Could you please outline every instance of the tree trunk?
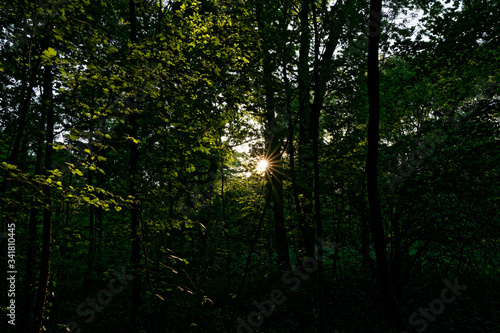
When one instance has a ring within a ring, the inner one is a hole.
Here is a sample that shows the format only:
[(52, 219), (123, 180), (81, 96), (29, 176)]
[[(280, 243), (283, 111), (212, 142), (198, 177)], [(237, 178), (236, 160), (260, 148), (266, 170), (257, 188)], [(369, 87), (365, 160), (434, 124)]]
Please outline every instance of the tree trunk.
[[(132, 283), (132, 300), (130, 333), (134, 333), (138, 331), (138, 317), (141, 300), (140, 280), (139, 276), (140, 266), (140, 246), (139, 223), (140, 206), (137, 201), (138, 169), (139, 152), (138, 145), (133, 140), (129, 140), (130, 157), (129, 170), (129, 175), (130, 179), (129, 186), (129, 194), (135, 198), (130, 211), (131, 221), (131, 236), (132, 240), (131, 259), (133, 275), (135, 277)], [(129, 107), (132, 109), (129, 117), (130, 131), (130, 136), (135, 139), (138, 135), (137, 114), (135, 110), (137, 106), (132, 96), (129, 100)], [(134, 0), (129, 0), (129, 19), (131, 28), (130, 33), (130, 39), (133, 44), (137, 41), (136, 33), (136, 9)]]
[[(38, 333), (42, 332), (43, 321), (45, 313), (46, 298), (47, 294), (50, 275), (51, 232), (52, 224), (52, 212), (51, 191), (49, 186), (44, 187), (45, 205), (43, 215), (43, 225), (42, 248), (40, 271), (37, 295), (35, 306), (35, 325), (33, 332)], [(52, 146), (54, 138), (54, 114), (53, 103), (51, 66), (45, 66), (44, 83), (42, 99), (43, 107), (46, 108), (47, 123), (46, 132), (45, 158), (44, 165), (47, 176), (48, 174), (47, 170), (50, 170), (52, 165), (52, 154), (53, 150)]]
[[(273, 74), (274, 70), (271, 57), (267, 47), (264, 47), (263, 62), (263, 84), (265, 93), (266, 125), (266, 132), (265, 136), (266, 152), (265, 157), (269, 163), (269, 167), (266, 171), (266, 175), (268, 182), (267, 186), (272, 189), (273, 194), (271, 197), (273, 208), (275, 246), (278, 257), (277, 262), (278, 269), (284, 271), (290, 268), (290, 261), (284, 216), (283, 195), (283, 174), (281, 148), (282, 144), (282, 139), (279, 135), (275, 114), (275, 86), (273, 80)], [(264, 35), (268, 21), (263, 13), (259, 20), (259, 27)], [(264, 36), (264, 40), (269, 40), (269, 36)], [(265, 8), (261, 12), (266, 13)]]
[[(221, 169), (221, 191), (222, 213), (224, 233), (226, 244), (227, 257), (226, 260), (226, 270), (227, 286), (228, 290), (231, 290), (232, 281), (231, 262), (230, 242), (229, 229), (227, 226), (226, 217), (226, 206), (224, 184), (225, 180), (224, 167), (224, 160), (222, 152), (222, 140), (220, 135), (219, 138), (219, 142), (221, 146), (221, 155), (220, 159)], [(209, 175), (214, 175), (214, 173), (210, 172)], [(210, 179), (209, 181), (214, 181), (214, 179)]]
[[(89, 241), (87, 263), (87, 273), (84, 280), (83, 287), (84, 290), (91, 290), (93, 282), (94, 259), (95, 247), (95, 209), (93, 205), (89, 203)], [(93, 175), (91, 170), (89, 168), (88, 173), (88, 184), (93, 187)]]
[[(319, 155), (319, 119), (323, 102), (324, 89), (320, 78), (319, 67), (319, 49), (320, 47), (316, 8), (314, 1), (313, 2), (314, 41), (314, 66), (313, 71), (314, 93), (314, 99), (311, 108), (311, 127), (313, 150), (314, 187), (314, 202), (316, 226), (316, 240), (323, 240), (323, 231), (320, 194)], [(319, 260), (316, 274), (317, 278), (317, 287), (319, 315), (319, 322), (318, 333), (324, 333), (326, 329), (326, 324), (324, 278), (323, 260)], [(322, 248), (317, 252), (318, 258), (322, 258)], [(329, 56), (325, 54), (324, 56)]]
[[(26, 279), (24, 286), (25, 290), (25, 306), (24, 310), (25, 314), (25, 318), (29, 318), (31, 316), (32, 306), (34, 300), (34, 296), (31, 292), (34, 285), (35, 277), (34, 269), (36, 262), (36, 258), (38, 254), (39, 250), (35, 243), (37, 238), (38, 216), (39, 211), (38, 204), (34, 199), (31, 204), (29, 226), (28, 232), (29, 238), (26, 256), (27, 260)], [(40, 175), (42, 171), (43, 148), (45, 127), (46, 123), (46, 109), (42, 107), (39, 127), (39, 131), (37, 141), (37, 151), (34, 171), (34, 175)], [(29, 321), (22, 321), (20, 324), (22, 332), (28, 330)], [(32, 189), (36, 192), (36, 186)]]
[(394, 292), (389, 271), (387, 259), (385, 234), (383, 225), (380, 200), (379, 196), (377, 179), (378, 171), (378, 152), (379, 130), (380, 103), (379, 92), (379, 51), (380, 21), (382, 4), (382, 0), (370, 0), (370, 29), (368, 59), (368, 86), (369, 108), (368, 139), (368, 151), (366, 163), (367, 181), (368, 196), (370, 211), (370, 223), (378, 267), (381, 292), (384, 298), (396, 332), (405, 331), (405, 325), (400, 312)]
[(312, 162), (313, 158), (311, 150), (310, 121), (311, 114), (310, 95), (309, 61), (310, 39), (309, 16), (309, 1), (304, 1), (299, 14), (300, 24), (300, 45), (298, 67), (299, 112), (299, 155), (298, 166), (301, 179), (297, 179), (297, 186), (299, 193), (296, 204), (299, 215), (299, 229), (301, 233), (300, 247), (305, 249), (305, 255), (308, 257), (314, 257), (314, 230), (312, 226), (312, 209), (313, 191)]

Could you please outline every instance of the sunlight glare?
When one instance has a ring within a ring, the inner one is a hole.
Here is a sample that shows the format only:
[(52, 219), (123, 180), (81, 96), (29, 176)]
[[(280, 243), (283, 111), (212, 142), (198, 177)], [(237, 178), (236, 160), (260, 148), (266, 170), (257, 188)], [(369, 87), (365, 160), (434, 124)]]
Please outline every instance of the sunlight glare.
[(269, 163), (267, 159), (263, 159), (259, 160), (256, 167), (256, 171), (259, 173), (263, 173), (268, 169), (269, 165)]

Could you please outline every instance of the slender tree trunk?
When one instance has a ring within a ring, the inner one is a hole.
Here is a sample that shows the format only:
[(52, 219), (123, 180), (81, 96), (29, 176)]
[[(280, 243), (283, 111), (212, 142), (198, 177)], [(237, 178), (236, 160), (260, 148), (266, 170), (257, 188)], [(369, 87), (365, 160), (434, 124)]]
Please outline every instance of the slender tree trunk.
[[(277, 261), (278, 269), (285, 271), (290, 268), (290, 261), (284, 216), (283, 195), (283, 179), (282, 156), (281, 152), (282, 138), (279, 137), (278, 128), (275, 115), (275, 87), (273, 83), (273, 72), (274, 70), (271, 59), (272, 55), (266, 50), (264, 50), (263, 59), (263, 82), (265, 93), (265, 107), (266, 111), (265, 115), (267, 124), (266, 129), (266, 154), (270, 167), (266, 171), (266, 175), (268, 182), (268, 187), (272, 188), (272, 197), (273, 208), (275, 245), (278, 256)], [(263, 33), (266, 29), (267, 20), (263, 14), (259, 19), (259, 27)], [(268, 40), (270, 36), (264, 36), (264, 40)]]
[[(25, 292), (25, 305), (24, 309), (26, 318), (30, 318), (34, 298), (31, 292), (34, 285), (35, 277), (34, 269), (36, 262), (36, 258), (39, 251), (35, 243), (37, 238), (38, 216), (39, 210), (38, 208), (39, 204), (33, 200), (31, 204), (30, 213), (29, 228), (28, 232), (29, 238), (26, 256), (27, 260), (26, 277), (24, 288)], [(46, 123), (46, 109), (42, 107), (37, 142), (37, 151), (34, 171), (34, 175), (40, 175), (42, 171), (43, 145), (44, 141), (44, 135)], [(29, 321), (24, 320), (20, 324), (22, 332), (28, 330)], [(37, 190), (34, 186), (33, 191)]]
[(378, 152), (379, 130), (380, 103), (379, 92), (379, 48), (380, 28), (382, 0), (370, 0), (370, 29), (368, 59), (368, 86), (369, 108), (368, 139), (368, 151), (366, 164), (368, 196), (370, 209), (370, 223), (378, 267), (381, 292), (385, 299), (389, 313), (392, 319), (395, 331), (400, 332), (405, 330), (405, 324), (400, 313), (400, 310), (396, 300), (392, 284), (387, 259), (385, 234), (383, 224), (377, 179), (378, 173)]
[(304, 1), (299, 14), (300, 24), (300, 45), (298, 67), (299, 112), (299, 158), (298, 163), (301, 179), (297, 179), (297, 183), (299, 192), (296, 203), (299, 214), (299, 229), (301, 232), (301, 241), (300, 247), (305, 249), (305, 255), (308, 257), (314, 257), (314, 230), (312, 226), (313, 177), (311, 172), (313, 155), (311, 151), (310, 120), (311, 115), (310, 94), (309, 61), (310, 41), (309, 14), (310, 10), (309, 5), (309, 1)]
[(100, 256), (102, 252), (102, 248), (103, 224), (103, 210), (100, 206), (99, 208), (97, 208), (97, 233), (98, 231), (97, 238), (97, 252)]
[[(225, 182), (224, 165), (224, 161), (221, 150), (221, 190), (222, 212), (224, 232), (226, 244), (227, 257), (226, 262), (226, 266), (227, 286), (228, 290), (231, 290), (232, 281), (231, 262), (230, 242), (229, 229), (226, 223), (226, 207), (224, 187)], [(219, 135), (219, 140), (222, 149), (222, 140)], [(211, 179), (210, 181), (215, 181)]]
[[(95, 247), (95, 209), (93, 205), (89, 203), (89, 241), (87, 263), (87, 273), (83, 285), (83, 290), (91, 290), (93, 282), (94, 259)], [(89, 168), (88, 173), (88, 184), (93, 187), (93, 175), (91, 170)]]
[(283, 190), (282, 163), (280, 159), (276, 164), (273, 165), (273, 170), (274, 174), (271, 179), (271, 185), (273, 188), (273, 204), (274, 226), (275, 227), (274, 231), (276, 239), (276, 248), (278, 256), (278, 269), (282, 270), (286, 270), (290, 268), (290, 259), (288, 245), (288, 240), (286, 230), (284, 214), (283, 195)]
[[(97, 245), (97, 253), (101, 259), (102, 248), (103, 246), (103, 227), (104, 211), (102, 207), (98, 207), (96, 210), (96, 227), (97, 237), (96, 241)], [(97, 172), (96, 177), (97, 186), (104, 189), (105, 183), (105, 179), (103, 173)], [(106, 121), (104, 118), (100, 123), (99, 129), (101, 133), (106, 133)], [(100, 144), (105, 144), (105, 141), (102, 135), (98, 139)], [(97, 195), (100, 201), (104, 198), (102, 193), (98, 193)], [(98, 165), (101, 163), (98, 160), (94, 162)]]
[[(314, 132), (313, 143), (314, 167), (314, 195), (316, 226), (316, 233), (318, 241), (323, 239), (323, 228), (321, 207), (320, 190), (319, 161), (318, 142), (319, 136), (318, 125), (317, 123), (319, 119), (315, 119), (313, 127)], [(326, 314), (325, 310), (326, 306), (325, 297), (324, 278), (323, 280), (324, 274), (323, 261), (319, 260), (318, 263), (317, 278), (319, 309), (319, 332), (324, 333), (326, 329)], [(321, 248), (317, 254), (319, 258), (324, 257)]]
[[(130, 210), (131, 220), (131, 235), (132, 241), (131, 260), (134, 279), (132, 282), (132, 300), (130, 333), (136, 333), (138, 330), (138, 318), (141, 299), (140, 280), (139, 276), (140, 270), (140, 248), (139, 221), (140, 207), (137, 201), (138, 170), (139, 152), (138, 146), (133, 140), (129, 140), (130, 153), (129, 174), (130, 179), (129, 186), (130, 195), (136, 198)], [(137, 41), (136, 22), (136, 8), (134, 0), (130, 0), (129, 3), (130, 39), (133, 44)], [(130, 136), (135, 139), (138, 135), (137, 114), (133, 109), (137, 106), (132, 96), (129, 100), (129, 105), (132, 111), (129, 117), (129, 123), (131, 128), (130, 132)]]
[[(294, 130), (295, 127), (292, 116), (288, 120), (288, 149), (290, 174), (290, 178), (292, 186), (293, 200), (296, 213), (299, 219), (299, 230), (303, 223), (303, 215), (300, 207), (299, 192), (297, 181), (295, 163), (295, 152), (294, 137), (295, 139)], [(286, 61), (283, 64), (283, 72), (285, 87), (285, 91), (287, 110), (291, 111), (291, 97), (290, 86), (287, 74)], [(302, 244), (302, 236), (299, 239), (299, 245)]]
[[(96, 214), (97, 244), (97, 253), (99, 256), (100, 259), (101, 257), (103, 245), (103, 218), (104, 212), (102, 207), (98, 207), (96, 210)], [(99, 173), (96, 178), (97, 178), (97, 186), (101, 187), (102, 188), (104, 184), (104, 180), (101, 174)], [(98, 193), (98, 197), (101, 201), (103, 198), (102, 193)]]
[[(269, 24), (273, 19), (275, 13), (272, 12), (272, 4), (263, 2), (259, 4), (258, 13), (258, 26), (263, 44), (261, 57), (263, 66), (263, 71), (262, 82), (264, 90), (265, 119), (266, 123), (265, 138), (265, 153), (263, 157), (267, 159), (270, 166), (265, 173), (267, 181), (266, 189), (272, 189), (273, 193), (271, 197), (274, 223), (274, 234), (269, 243), (274, 248), (278, 255), (277, 262), (278, 269), (283, 270), (287, 270), (290, 266), (290, 261), (284, 216), (283, 197), (283, 177), (281, 147), (282, 147), (282, 137), (276, 122), (276, 111), (275, 97), (276, 89), (273, 78), (273, 73), (277, 69), (272, 60), (273, 56), (269, 52), (275, 45), (269, 41), (276, 37), (270, 35), (277, 31)], [(286, 29), (286, 25), (282, 25), (282, 29)]]
[[(169, 207), (169, 217), (170, 221), (173, 221), (174, 217), (174, 191), (172, 183), (172, 180), (168, 180), (168, 187), (169, 195), (168, 199)], [(175, 230), (171, 230), (167, 235), (168, 239), (166, 244), (167, 248), (171, 249), (172, 247), (172, 238), (173, 238), (172, 234)]]
[[(131, 231), (132, 243), (131, 260), (134, 279), (132, 282), (132, 300), (131, 323), (131, 332), (137, 332), (137, 321), (140, 303), (140, 279), (138, 278), (140, 269), (140, 246), (139, 223), (140, 206), (137, 200), (137, 186), (138, 164), (139, 153), (137, 144), (131, 141), (130, 146), (130, 165), (129, 169), (130, 181), (129, 192), (135, 199), (130, 211), (131, 219)], [(131, 135), (134, 139), (137, 134), (137, 128), (136, 115), (131, 115), (129, 119), (132, 127)]]
[[(93, 283), (93, 276), (95, 255), (96, 241), (96, 230), (95, 207), (91, 204), (89, 204), (89, 241), (87, 263), (87, 273), (83, 285), (83, 290), (91, 290)], [(88, 185), (94, 187), (94, 176), (93, 171), (89, 167), (88, 172)], [(91, 117), (89, 128), (89, 133), (94, 133), (95, 129), (93, 119), (94, 113), (93, 108), (90, 110)], [(89, 139), (89, 148), (93, 154), (94, 147), (93, 149), (92, 139)], [(88, 158), (88, 162), (92, 164), (91, 153)], [(95, 104), (93, 95), (91, 98), (91, 105)]]
[[(314, 60), (313, 73), (314, 95), (313, 103), (311, 105), (311, 132), (313, 149), (314, 193), (314, 202), (316, 226), (316, 239), (323, 239), (323, 226), (321, 205), (320, 188), (319, 151), (320, 126), (319, 122), (326, 92), (327, 83), (329, 80), (332, 57), (342, 31), (342, 27), (343, 23), (342, 16), (344, 8), (339, 6), (340, 2), (333, 6), (327, 11), (325, 6), (323, 9), (323, 20), (329, 29), (324, 51), (320, 56), (320, 32), (318, 26), (317, 8), (314, 0), (312, 0), (312, 6), (314, 37)], [(319, 260), (317, 274), (319, 309), (319, 330), (321, 333), (326, 331), (326, 304), (325, 299), (323, 262)], [(321, 249), (319, 254), (322, 258)], [(336, 20), (332, 20), (335, 15)]]
[[(71, 213), (71, 206), (69, 202), (67, 203), (66, 204), (66, 210), (65, 219), (65, 223), (64, 227), (68, 227)], [(70, 171), (69, 176), (68, 187), (72, 185), (73, 175)]]
[[(35, 325), (33, 332), (38, 333), (43, 331), (42, 326), (45, 313), (46, 298), (50, 275), (50, 264), (52, 217), (52, 209), (51, 192), (50, 187), (44, 187), (45, 205), (43, 215), (43, 226), (42, 247), (40, 271), (37, 295), (35, 306)], [(46, 110), (47, 121), (46, 134), (45, 157), (44, 166), (46, 171), (51, 169), (52, 163), (52, 154), (53, 150), (52, 146), (54, 138), (54, 114), (52, 88), (52, 80), (51, 66), (46, 66), (44, 76), (44, 86), (42, 100)]]
[[(314, 44), (314, 67), (313, 71), (314, 93), (314, 99), (311, 108), (311, 125), (313, 152), (314, 186), (314, 202), (316, 226), (316, 238), (320, 240), (323, 239), (323, 230), (321, 209), (320, 190), (319, 159), (319, 119), (323, 102), (323, 94), (320, 77), (319, 68), (319, 50), (320, 46), (315, 1), (312, 5), (313, 10)], [(319, 315), (319, 325), (318, 329), (319, 333), (324, 333), (326, 329), (326, 316), (325, 309), (326, 305), (325, 301), (324, 274), (323, 261), (319, 260), (316, 274), (317, 278), (317, 287)], [(318, 257), (323, 257), (321, 248), (318, 252)]]

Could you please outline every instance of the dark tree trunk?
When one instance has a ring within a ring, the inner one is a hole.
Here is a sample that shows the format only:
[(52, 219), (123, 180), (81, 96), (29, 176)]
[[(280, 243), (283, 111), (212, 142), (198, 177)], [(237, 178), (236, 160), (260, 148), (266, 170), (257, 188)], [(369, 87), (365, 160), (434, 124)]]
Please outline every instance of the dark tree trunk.
[[(24, 288), (25, 292), (25, 302), (26, 302), (24, 310), (27, 319), (31, 316), (32, 306), (35, 297), (31, 291), (34, 285), (35, 277), (34, 269), (39, 250), (35, 243), (37, 238), (38, 216), (39, 211), (37, 202), (34, 199), (31, 204), (28, 232), (29, 238), (26, 256), (27, 260), (26, 277)], [(39, 127), (39, 131), (37, 141), (37, 151), (34, 171), (34, 175), (40, 175), (42, 171), (43, 145), (44, 141), (44, 135), (46, 123), (46, 109), (42, 107)], [(22, 332), (28, 330), (29, 321), (22, 321), (20, 324)], [(36, 187), (32, 190), (36, 191)]]
[[(313, 150), (314, 189), (314, 202), (316, 226), (316, 238), (320, 240), (323, 238), (323, 232), (321, 208), (320, 190), (319, 159), (319, 121), (325, 90), (323, 83), (327, 81), (320, 77), (319, 68), (319, 56), (320, 50), (319, 33), (317, 23), (316, 5), (313, 0), (313, 15), (314, 37), (314, 65), (313, 72), (314, 94), (314, 99), (311, 108), (311, 130)], [(323, 261), (318, 261), (317, 279), (318, 291), (319, 313), (319, 332), (322, 333), (325, 331), (325, 300), (324, 296), (323, 265)], [(331, 55), (324, 53), (323, 58), (325, 61)], [(321, 249), (317, 255), (322, 256)], [(321, 75), (326, 75), (327, 72)]]
[(370, 29), (368, 59), (368, 86), (369, 108), (368, 139), (368, 151), (366, 163), (367, 181), (368, 196), (370, 211), (370, 223), (376, 256), (378, 269), (381, 292), (384, 298), (396, 332), (405, 331), (405, 325), (400, 312), (394, 292), (391, 280), (387, 259), (385, 235), (382, 217), (377, 178), (378, 172), (378, 152), (379, 130), (380, 103), (379, 92), (379, 58), (380, 21), (382, 4), (382, 0), (370, 0)]
[[(320, 188), (319, 151), (320, 126), (319, 122), (326, 92), (327, 83), (329, 79), (331, 63), (334, 51), (337, 46), (343, 22), (342, 17), (343, 8), (339, 7), (339, 4), (330, 8), (330, 10), (323, 9), (324, 21), (327, 22), (328, 34), (323, 54), (320, 54), (320, 32), (318, 27), (317, 8), (313, 0), (312, 5), (314, 36), (314, 57), (313, 76), (314, 98), (311, 107), (311, 128), (313, 159), (314, 181), (314, 213), (316, 225), (316, 239), (322, 240), (323, 236), (323, 226), (321, 205)], [(318, 289), (319, 311), (319, 332), (325, 332), (326, 328), (326, 307), (323, 274), (323, 261), (318, 261), (317, 279)], [(321, 249), (318, 254), (322, 258)], [(336, 20), (333, 19), (335, 14)]]
[[(293, 199), (296, 212), (299, 219), (299, 231), (302, 224), (303, 226), (301, 207), (300, 209), (299, 191), (297, 181), (295, 163), (295, 155), (294, 134), (294, 130), (295, 126), (292, 116), (288, 120), (288, 139), (287, 137), (288, 145), (289, 162), (290, 174), (290, 180), (292, 185), (292, 189)], [(286, 106), (289, 111), (291, 110), (291, 102), (292, 98), (290, 90), (290, 86), (287, 74), (286, 61), (283, 64), (283, 74), (285, 85)], [(304, 242), (299, 239), (299, 246)]]
[(281, 175), (283, 169), (281, 160), (280, 160), (273, 164), (273, 170), (274, 174), (270, 177), (271, 185), (273, 188), (273, 211), (275, 227), (276, 247), (278, 258), (278, 269), (282, 270), (286, 270), (290, 268), (290, 260), (284, 214), (283, 195), (283, 178)]
[[(132, 240), (131, 259), (133, 275), (135, 277), (132, 282), (132, 300), (130, 333), (134, 333), (138, 331), (138, 317), (141, 300), (140, 280), (139, 276), (140, 268), (140, 246), (139, 223), (140, 206), (137, 200), (138, 170), (139, 152), (138, 145), (133, 140), (129, 140), (130, 153), (129, 174), (130, 179), (129, 188), (129, 194), (135, 198), (130, 211), (131, 221), (131, 236)], [(137, 106), (132, 96), (129, 100), (129, 107), (133, 110), (129, 117), (130, 132), (130, 136), (135, 139), (138, 135), (137, 114), (135, 110)], [(136, 9), (134, 0), (129, 0), (129, 19), (131, 28), (130, 33), (130, 39), (133, 44), (137, 41), (136, 23)]]
[[(313, 71), (314, 93), (314, 99), (311, 108), (311, 127), (313, 150), (314, 187), (314, 202), (316, 226), (316, 240), (323, 240), (323, 230), (321, 209), (320, 188), (319, 161), (319, 121), (324, 95), (324, 88), (321, 81), (319, 70), (319, 49), (320, 47), (316, 8), (314, 1), (313, 2), (314, 41), (314, 66)], [(323, 261), (319, 260), (317, 272), (317, 287), (319, 315), (319, 325), (318, 329), (319, 333), (324, 333), (326, 322), (324, 286), (324, 274)], [(323, 257), (321, 248), (318, 252), (318, 257)], [(324, 56), (328, 56), (326, 53)]]
[[(98, 255), (101, 255), (102, 251), (103, 239), (102, 241), (103, 233), (103, 210), (101, 207), (97, 208), (96, 216), (97, 220), (97, 251)], [(102, 199), (102, 197), (99, 198)]]
[(310, 39), (309, 16), (309, 1), (304, 1), (299, 14), (300, 24), (300, 45), (298, 67), (299, 112), (299, 129), (298, 166), (301, 177), (297, 181), (299, 195), (296, 197), (297, 201), (296, 204), (299, 215), (299, 229), (301, 233), (300, 247), (304, 249), (307, 257), (314, 257), (314, 233), (312, 215), (313, 190), (312, 163), (313, 158), (311, 148), (310, 118), (311, 114), (310, 91), (309, 64)]
[[(224, 167), (224, 161), (222, 153), (221, 155), (220, 161), (221, 167), (221, 192), (222, 212), (223, 224), (224, 228), (224, 232), (226, 244), (227, 257), (226, 262), (226, 268), (227, 286), (228, 290), (231, 290), (232, 281), (231, 262), (230, 242), (229, 229), (226, 223), (226, 205), (224, 187), (225, 180)], [(222, 140), (219, 136), (219, 141), (222, 146)], [(214, 179), (209, 179), (210, 183), (214, 181)], [(209, 175), (214, 175), (214, 173), (210, 172)]]
[[(43, 214), (43, 224), (42, 247), (40, 271), (37, 295), (35, 306), (35, 325), (33, 332), (38, 333), (43, 331), (42, 326), (45, 313), (46, 299), (50, 275), (50, 264), (52, 217), (52, 211), (51, 192), (50, 187), (44, 187), (45, 206)], [(51, 66), (45, 66), (44, 83), (42, 99), (43, 106), (46, 110), (47, 123), (46, 132), (45, 157), (44, 165), (47, 176), (47, 170), (50, 170), (52, 165), (52, 155), (53, 150), (52, 146), (54, 138), (54, 112), (53, 103)]]
[[(83, 290), (91, 290), (93, 282), (94, 259), (95, 247), (95, 209), (93, 205), (89, 203), (89, 241), (87, 263), (87, 274), (85, 275), (85, 279), (83, 285)], [(91, 170), (89, 168), (88, 173), (88, 184), (93, 187), (93, 175)]]
[[(273, 207), (275, 246), (278, 257), (277, 268), (284, 271), (290, 268), (290, 261), (284, 216), (283, 195), (283, 174), (281, 149), (282, 145), (282, 139), (279, 133), (275, 114), (276, 110), (275, 99), (275, 86), (273, 80), (273, 75), (274, 69), (271, 58), (272, 56), (265, 47), (263, 58), (263, 84), (265, 92), (265, 107), (266, 111), (265, 115), (267, 124), (265, 137), (266, 147), (266, 151), (265, 158), (267, 158), (270, 166), (266, 173), (268, 184), (267, 186), (271, 188), (273, 193), (271, 197)], [(261, 14), (259, 22), (259, 27), (263, 34), (266, 30), (267, 20), (265, 16)], [(268, 40), (270, 36), (264, 36), (263, 39)], [(265, 9), (260, 12), (265, 13)]]

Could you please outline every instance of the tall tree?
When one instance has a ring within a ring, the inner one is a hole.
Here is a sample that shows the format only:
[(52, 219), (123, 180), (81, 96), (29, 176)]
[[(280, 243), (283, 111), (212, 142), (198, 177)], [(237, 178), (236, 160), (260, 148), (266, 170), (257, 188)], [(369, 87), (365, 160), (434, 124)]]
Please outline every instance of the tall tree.
[[(35, 306), (35, 325), (33, 331), (35, 333), (44, 332), (43, 324), (44, 316), (46, 313), (46, 301), (50, 276), (50, 263), (52, 232), (52, 205), (51, 190), (50, 186), (45, 186), (44, 191), (44, 202), (45, 206), (43, 212), (43, 222), (42, 243), (41, 262), (36, 301)], [(53, 85), (52, 67), (49, 63), (44, 69), (43, 99), (42, 107), (46, 108), (46, 116), (47, 120), (46, 133), (45, 154), (44, 169), (47, 176), (52, 168), (52, 163), (53, 149), (52, 145), (54, 141), (54, 120)]]
[(368, 53), (368, 87), (369, 109), (368, 136), (368, 150), (366, 162), (367, 186), (370, 211), (370, 223), (371, 229), (377, 261), (380, 289), (383, 295), (396, 332), (400, 332), (405, 330), (405, 325), (395, 295), (392, 283), (392, 280), (387, 259), (385, 233), (383, 224), (381, 208), (378, 185), (378, 164), (380, 109), (379, 52), (379, 46), (381, 30), (382, 0), (370, 0), (370, 17)]
[[(132, 270), (134, 278), (132, 285), (132, 298), (130, 322), (130, 333), (138, 331), (138, 318), (141, 302), (140, 263), (140, 236), (139, 232), (140, 220), (140, 206), (137, 196), (138, 192), (137, 188), (139, 183), (138, 176), (139, 151), (138, 142), (138, 127), (137, 120), (138, 116), (137, 109), (136, 96), (129, 97), (128, 105), (130, 114), (128, 119), (130, 128), (129, 131), (129, 148), (130, 152), (129, 169), (129, 193), (134, 199), (130, 210), (131, 228), (131, 238), (132, 240), (131, 255)], [(129, 0), (130, 41), (132, 45), (132, 51), (137, 41), (137, 28), (136, 5), (134, 0)]]
[(310, 23), (311, 1), (305, 1), (301, 3), (299, 15), (300, 39), (297, 80), (299, 109), (298, 111), (299, 123), (298, 169), (301, 177), (296, 179), (298, 192), (295, 203), (299, 220), (299, 229), (301, 232), (301, 245), (305, 250), (305, 255), (309, 257), (314, 257), (314, 232), (312, 210), (313, 212), (313, 191), (314, 185), (311, 170), (313, 170), (311, 163), (313, 159), (312, 155), (311, 138), (310, 132), (311, 112), (310, 92), (311, 88), (310, 67), (310, 56), (311, 34)]
[[(274, 229), (276, 249), (278, 255), (277, 260), (278, 268), (284, 271), (290, 268), (290, 260), (286, 226), (285, 225), (283, 189), (284, 174), (282, 157), (283, 141), (283, 137), (282, 132), (277, 124), (277, 118), (285, 117), (283, 111), (278, 108), (276, 100), (277, 89), (277, 83), (274, 78), (274, 74), (277, 70), (277, 62), (271, 52), (272, 48), (276, 45), (283, 45), (280, 39), (285, 38), (284, 33), (287, 27), (281, 24), (276, 28), (271, 25), (271, 22), (275, 20), (275, 15), (285, 10), (283, 7), (281, 10), (275, 8), (276, 4), (272, 3), (258, 3), (257, 11), (258, 19), (258, 24), (262, 40), (262, 62), (263, 66), (262, 75), (264, 93), (265, 141), (265, 153), (261, 156), (268, 161), (269, 165), (265, 171), (265, 175), (268, 180), (268, 187), (272, 188), (272, 194), (271, 198), (274, 222)], [(280, 14), (286, 16), (284, 12)], [(286, 21), (286, 17), (281, 20)]]

